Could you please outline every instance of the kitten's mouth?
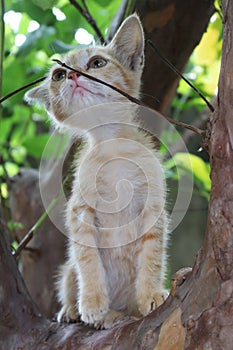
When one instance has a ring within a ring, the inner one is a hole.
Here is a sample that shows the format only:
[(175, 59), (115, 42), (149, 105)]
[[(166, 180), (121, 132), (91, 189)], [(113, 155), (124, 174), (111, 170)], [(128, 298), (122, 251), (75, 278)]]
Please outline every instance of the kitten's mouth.
[(97, 96), (105, 97), (105, 95), (98, 92), (94, 92), (90, 90), (86, 87), (77, 83), (76, 84), (73, 88), (72, 91), (72, 97), (76, 96), (74, 95), (84, 96), (85, 93), (88, 93), (92, 95)]
[(94, 93), (85, 87), (81, 85), (77, 84), (75, 84), (77, 85), (73, 87), (72, 94), (72, 98), (75, 94), (79, 94), (83, 95), (85, 91), (92, 94)]

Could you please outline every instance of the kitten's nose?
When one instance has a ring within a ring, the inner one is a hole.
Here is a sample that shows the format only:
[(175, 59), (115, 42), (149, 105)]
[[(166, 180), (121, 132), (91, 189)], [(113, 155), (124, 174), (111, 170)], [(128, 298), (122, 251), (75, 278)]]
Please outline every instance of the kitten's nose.
[(68, 79), (72, 79), (72, 80), (76, 81), (77, 79), (80, 75), (79, 73), (75, 72), (71, 71), (73, 72), (69, 72), (68, 77)]

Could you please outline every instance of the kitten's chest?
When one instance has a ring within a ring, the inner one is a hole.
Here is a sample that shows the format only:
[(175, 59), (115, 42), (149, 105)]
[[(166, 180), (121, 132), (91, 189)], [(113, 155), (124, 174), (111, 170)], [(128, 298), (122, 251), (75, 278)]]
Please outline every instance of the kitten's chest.
[(101, 168), (97, 168), (96, 181), (96, 187), (98, 192), (105, 200), (112, 201), (121, 201), (122, 198), (131, 194), (135, 186), (135, 179), (138, 175), (137, 170), (132, 162), (128, 159), (120, 158), (120, 157), (111, 160), (102, 165)]
[(123, 156), (114, 156), (116, 157), (105, 159), (98, 158), (89, 160), (87, 163), (81, 163), (78, 170), (78, 176), (76, 180), (80, 189), (82, 196), (86, 197), (95, 197), (96, 205), (101, 205), (100, 203), (104, 202), (109, 205), (120, 205), (127, 200), (131, 200), (136, 190), (136, 187), (140, 186), (140, 170), (133, 160), (124, 158)]

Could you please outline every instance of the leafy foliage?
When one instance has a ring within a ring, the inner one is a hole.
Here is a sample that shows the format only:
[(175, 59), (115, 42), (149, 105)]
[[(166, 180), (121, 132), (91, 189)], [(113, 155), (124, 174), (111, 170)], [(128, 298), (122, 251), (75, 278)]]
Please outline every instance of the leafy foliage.
[[(221, 58), (222, 34), (222, 21), (219, 13), (216, 12), (212, 17), (209, 24), (207, 32), (203, 36), (201, 41), (194, 51), (190, 59), (184, 74), (205, 97), (214, 104), (215, 95), (217, 90), (217, 86), (220, 68)], [(210, 171), (210, 167), (204, 153), (198, 153), (199, 145), (195, 143), (195, 148), (189, 147), (191, 154), (179, 153), (175, 154), (174, 159), (166, 161), (165, 166), (167, 176), (174, 179), (178, 178), (174, 163), (181, 170), (181, 174), (186, 175), (193, 175), (195, 186), (195, 192), (209, 200), (209, 196), (211, 184), (209, 175)], [(204, 113), (207, 108), (205, 103), (201, 98), (193, 89), (182, 80), (180, 80), (176, 95), (172, 102), (171, 115), (174, 119), (184, 121), (191, 124), (195, 122)], [(172, 133), (170, 130), (164, 132), (162, 136), (164, 144), (176, 142), (176, 133)], [(166, 150), (162, 144), (161, 149), (162, 154), (166, 154)], [(220, 12), (217, 0), (215, 3), (216, 7)]]
[[(209, 194), (211, 186), (211, 181), (209, 176), (210, 168), (209, 164), (205, 162), (199, 157), (193, 154), (178, 152), (170, 159), (163, 163), (168, 175), (174, 179), (178, 179), (179, 176), (192, 176), (194, 177), (195, 189), (197, 192), (208, 200), (209, 200)], [(179, 168), (179, 175), (177, 171)], [(191, 167), (190, 165), (191, 162)]]

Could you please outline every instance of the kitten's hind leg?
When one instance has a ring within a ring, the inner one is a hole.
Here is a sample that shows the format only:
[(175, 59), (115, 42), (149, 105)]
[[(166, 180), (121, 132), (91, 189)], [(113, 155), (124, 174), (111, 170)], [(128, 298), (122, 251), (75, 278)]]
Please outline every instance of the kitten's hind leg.
[(57, 290), (58, 298), (62, 306), (61, 310), (57, 313), (57, 321), (60, 322), (64, 321), (67, 322), (71, 322), (78, 321), (79, 317), (77, 309), (77, 289), (78, 291), (76, 273), (73, 267), (69, 261), (61, 267), (59, 277), (57, 284)]

